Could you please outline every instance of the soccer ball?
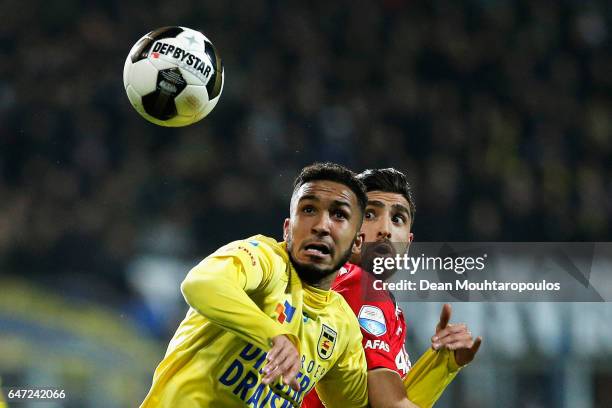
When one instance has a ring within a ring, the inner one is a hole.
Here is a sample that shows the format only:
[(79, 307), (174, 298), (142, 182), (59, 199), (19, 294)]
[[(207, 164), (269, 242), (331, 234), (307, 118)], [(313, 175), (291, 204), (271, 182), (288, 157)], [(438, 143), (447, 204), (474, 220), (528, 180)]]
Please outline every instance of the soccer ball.
[(138, 113), (151, 122), (161, 126), (176, 127), (189, 125), (200, 120), (209, 114), (218, 102), (224, 83), (224, 71), (220, 56), (213, 45), (203, 33), (184, 27), (170, 26), (151, 31), (136, 42), (126, 59), (123, 72), (123, 82), (129, 100)]

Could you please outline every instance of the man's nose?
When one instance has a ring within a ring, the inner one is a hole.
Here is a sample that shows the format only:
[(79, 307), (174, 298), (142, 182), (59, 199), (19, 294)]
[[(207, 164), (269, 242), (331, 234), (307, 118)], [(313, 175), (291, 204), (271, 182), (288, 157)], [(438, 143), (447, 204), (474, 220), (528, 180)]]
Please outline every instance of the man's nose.
[(314, 234), (321, 235), (329, 235), (331, 226), (331, 218), (327, 212), (323, 211), (317, 219), (316, 223), (313, 225), (312, 230)]
[(377, 233), (377, 239), (386, 239), (391, 240), (391, 229), (390, 220), (386, 219), (382, 220), (379, 226)]

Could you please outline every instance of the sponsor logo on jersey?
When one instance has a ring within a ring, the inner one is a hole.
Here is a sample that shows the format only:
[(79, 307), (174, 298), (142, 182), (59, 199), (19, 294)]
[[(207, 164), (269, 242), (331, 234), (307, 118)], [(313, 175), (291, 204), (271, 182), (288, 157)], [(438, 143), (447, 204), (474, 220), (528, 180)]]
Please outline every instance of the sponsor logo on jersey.
[(375, 336), (380, 336), (386, 333), (387, 330), (384, 315), (381, 309), (375, 306), (367, 305), (363, 305), (360, 310), (358, 316), (358, 320), (362, 329), (371, 334)]
[(246, 253), (249, 257), (251, 261), (251, 265), (254, 266), (256, 266), (256, 261), (254, 255), (245, 247), (241, 245), (240, 244), (237, 248), (242, 251)]
[(241, 243), (230, 243), (218, 249), (213, 255), (218, 256), (225, 256), (229, 255), (232, 256), (236, 256), (238, 252), (243, 252), (249, 257), (250, 263), (253, 267), (257, 265), (256, 257), (251, 251), (251, 250)]
[(263, 375), (267, 353), (251, 344), (247, 344), (237, 357), (232, 361), (218, 378), (218, 382), (225, 388), (228, 395), (232, 394), (242, 401), (241, 406), (283, 408), (300, 406), (304, 397), (313, 389), (319, 379), (314, 379), (315, 375), (323, 376), (325, 370), (316, 364), (316, 371), (314, 370), (315, 362), (302, 355), (303, 368), (297, 373), (295, 378), (300, 383), (299, 391), (295, 391), (291, 387), (280, 382), (268, 385), (261, 383)]
[(390, 350), (389, 344), (382, 340), (374, 339), (376, 340), (367, 340), (366, 345), (365, 343), (364, 349), (374, 349), (383, 350), (387, 352), (391, 351)]
[(286, 321), (290, 323), (293, 318), (296, 309), (287, 301), (285, 301), (284, 304), (278, 303), (275, 310), (278, 314), (277, 320), (282, 324)]
[(205, 84), (208, 82), (213, 72), (212, 64), (204, 54), (200, 55), (207, 59), (206, 61), (178, 46), (160, 41), (157, 41), (154, 45), (149, 54), (149, 57), (155, 59), (162, 59), (173, 63), (189, 72), (197, 77)]
[(334, 347), (336, 342), (337, 336), (337, 332), (328, 326), (323, 324), (317, 347), (317, 351), (320, 358), (326, 360), (332, 355)]

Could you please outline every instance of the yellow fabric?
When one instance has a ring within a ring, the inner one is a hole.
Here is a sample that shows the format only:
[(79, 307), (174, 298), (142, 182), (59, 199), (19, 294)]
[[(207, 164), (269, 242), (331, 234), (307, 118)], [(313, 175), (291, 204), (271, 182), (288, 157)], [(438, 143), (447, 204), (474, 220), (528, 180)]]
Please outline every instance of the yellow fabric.
[(433, 406), (447, 386), (453, 380), (460, 369), (455, 360), (454, 356), (454, 352), (444, 349), (437, 351), (429, 348), (412, 367), (403, 381), (407, 394), (408, 399), (422, 408), (429, 408)]
[[(171, 340), (164, 358), (156, 369), (151, 388), (141, 407), (219, 408), (252, 406), (274, 408), (298, 406), (304, 397), (320, 379), (322, 388), (334, 389), (334, 396), (329, 396), (328, 407), (367, 407), (367, 371), (358, 321), (342, 296), (332, 291), (322, 291), (302, 283), (289, 261), (284, 243), (279, 243), (270, 238), (259, 235), (245, 240), (235, 242), (222, 247), (190, 271), (181, 287), (190, 309)], [(302, 365), (298, 378), (302, 389), (297, 393), (281, 383), (265, 387), (261, 382), (266, 353), (270, 348), (271, 338), (286, 333), (298, 347), (301, 353)], [(321, 351), (325, 345), (327, 352)]]
[[(4, 398), (3, 394), (4, 393), (0, 392), (0, 408), (8, 408), (8, 406), (5, 401)], [(2, 383), (0, 380), (0, 388), (1, 390)]]

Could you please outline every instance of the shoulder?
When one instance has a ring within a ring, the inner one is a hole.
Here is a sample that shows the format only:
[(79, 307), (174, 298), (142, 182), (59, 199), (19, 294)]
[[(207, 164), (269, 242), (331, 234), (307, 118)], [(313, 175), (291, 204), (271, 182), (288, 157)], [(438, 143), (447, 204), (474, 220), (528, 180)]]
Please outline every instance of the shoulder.
[(387, 326), (397, 319), (396, 307), (395, 303), (387, 291), (373, 290), (373, 282), (377, 279), (372, 275), (356, 265), (348, 263), (342, 268), (346, 270), (340, 272), (332, 287), (336, 291), (341, 294), (348, 303), (363, 330), (365, 335), (369, 334), (375, 336), (380, 336), (386, 333)]
[(347, 289), (353, 289), (361, 283), (365, 273), (362, 268), (356, 265), (350, 263), (346, 263), (345, 265), (341, 267), (332, 285), (332, 289), (338, 292), (342, 292)]
[(254, 236), (244, 239), (234, 241), (223, 246), (213, 253), (214, 256), (218, 256), (245, 255), (251, 258), (252, 262), (256, 264), (257, 258), (262, 257), (271, 258), (279, 258), (287, 262), (288, 258), (284, 244), (284, 243), (276, 241), (275, 239), (261, 235), (254, 235)]
[(350, 333), (350, 337), (357, 336), (357, 338), (361, 338), (359, 326), (359, 323), (354, 311), (351, 306), (343, 296), (335, 291), (331, 291), (331, 299), (330, 304), (335, 312), (335, 317), (336, 323), (341, 329), (344, 332)]
[(255, 272), (259, 271), (263, 272), (265, 280), (271, 279), (273, 275), (280, 278), (288, 274), (288, 265), (289, 259), (283, 242), (278, 242), (272, 238), (261, 235), (256, 235), (248, 238), (234, 241), (221, 247), (205, 259), (201, 264), (207, 264), (219, 261), (224, 261), (229, 258), (239, 262), (247, 272)]
[(356, 314), (364, 303), (374, 302), (375, 303), (385, 303), (389, 302), (393, 303), (387, 290), (377, 290), (375, 285), (376, 277), (358, 266), (347, 262), (341, 269), (332, 285), (332, 289), (342, 295)]

